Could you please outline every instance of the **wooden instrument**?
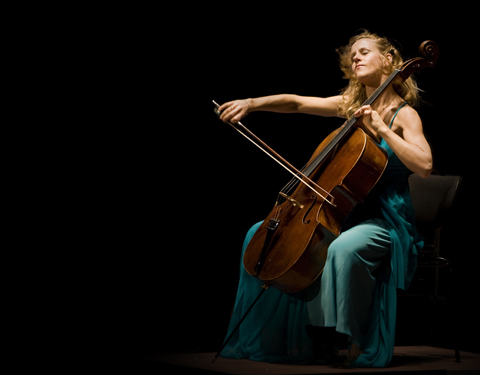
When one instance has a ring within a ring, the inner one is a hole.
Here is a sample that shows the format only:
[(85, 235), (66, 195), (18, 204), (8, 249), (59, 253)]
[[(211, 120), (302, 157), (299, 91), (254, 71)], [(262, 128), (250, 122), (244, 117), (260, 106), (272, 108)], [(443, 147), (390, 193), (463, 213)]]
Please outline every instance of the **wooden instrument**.
[[(254, 135), (240, 123), (230, 124), (267, 153), (275, 155), (275, 159), (295, 176), (279, 193), (274, 207), (252, 238), (245, 252), (243, 262), (247, 272), (265, 282), (265, 286), (270, 286), (287, 293), (299, 292), (309, 286), (321, 273), (325, 264), (329, 245), (340, 233), (345, 220), (354, 207), (364, 200), (380, 178), (386, 167), (388, 160), (385, 150), (378, 145), (379, 140), (375, 138), (359, 119), (351, 116), (342, 127), (333, 132), (319, 145), (305, 168), (301, 171), (297, 170)], [(438, 57), (438, 46), (432, 41), (425, 41), (419, 48), (421, 56), (407, 61), (399, 68), (394, 70), (384, 83), (362, 104), (371, 106), (389, 85), (401, 83), (420, 69), (434, 65)]]

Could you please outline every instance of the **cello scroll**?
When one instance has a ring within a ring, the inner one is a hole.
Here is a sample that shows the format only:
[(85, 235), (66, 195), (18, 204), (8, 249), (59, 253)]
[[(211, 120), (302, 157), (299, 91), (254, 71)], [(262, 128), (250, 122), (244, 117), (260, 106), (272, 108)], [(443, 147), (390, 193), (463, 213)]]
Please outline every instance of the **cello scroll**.
[(418, 72), (422, 69), (427, 67), (431, 67), (435, 66), (437, 60), (439, 55), (439, 49), (436, 43), (430, 40), (427, 40), (422, 43), (419, 48), (419, 52), (424, 57), (419, 57), (411, 59), (405, 62), (399, 69), (401, 71), (398, 76), (401, 81), (405, 81), (411, 75)]

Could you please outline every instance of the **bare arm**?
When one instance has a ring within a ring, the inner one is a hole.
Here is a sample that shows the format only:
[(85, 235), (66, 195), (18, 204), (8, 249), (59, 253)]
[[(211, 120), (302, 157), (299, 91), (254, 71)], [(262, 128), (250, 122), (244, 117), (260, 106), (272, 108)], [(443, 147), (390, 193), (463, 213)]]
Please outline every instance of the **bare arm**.
[(219, 111), (223, 113), (220, 117), (223, 121), (235, 123), (239, 121), (249, 113), (255, 111), (265, 111), (281, 113), (301, 113), (322, 116), (338, 116), (338, 104), (341, 96), (328, 97), (328, 98), (309, 97), (287, 94), (269, 96), (251, 99), (239, 100), (228, 102), (219, 107)]
[(413, 108), (407, 107), (399, 112), (395, 120), (395, 132), (385, 124), (376, 111), (373, 111), (370, 106), (364, 106), (355, 113), (356, 117), (364, 116), (364, 121), (372, 128), (376, 131), (379, 136), (383, 138), (398, 157), (407, 168), (425, 178), (431, 174), (433, 164), (431, 150), (423, 132), (423, 128), (421, 120), (417, 113)]

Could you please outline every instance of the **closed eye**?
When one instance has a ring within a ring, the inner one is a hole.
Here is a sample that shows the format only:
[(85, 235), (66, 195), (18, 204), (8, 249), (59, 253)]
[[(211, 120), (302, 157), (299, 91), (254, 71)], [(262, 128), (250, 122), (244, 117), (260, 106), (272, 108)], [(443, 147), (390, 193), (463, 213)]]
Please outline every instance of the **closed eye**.
[[(361, 55), (367, 55), (370, 51), (370, 50), (364, 47), (362, 48), (358, 51)], [(351, 61), (354, 62), (355, 53), (352, 53), (351, 56)]]

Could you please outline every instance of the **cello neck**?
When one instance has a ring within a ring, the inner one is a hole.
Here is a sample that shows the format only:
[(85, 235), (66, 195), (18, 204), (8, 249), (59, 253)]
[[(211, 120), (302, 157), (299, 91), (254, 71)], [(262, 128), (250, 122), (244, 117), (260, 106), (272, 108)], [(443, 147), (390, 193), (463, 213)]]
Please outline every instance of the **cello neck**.
[[(352, 129), (359, 119), (358, 120), (353, 114), (345, 123), (342, 129), (332, 141), (325, 148), (305, 169), (304, 174), (308, 176), (329, 156), (334, 149), (345, 137)], [(361, 106), (372, 105), (376, 100), (394, 81), (401, 72), (399, 69), (395, 69), (385, 81), (374, 92)]]

